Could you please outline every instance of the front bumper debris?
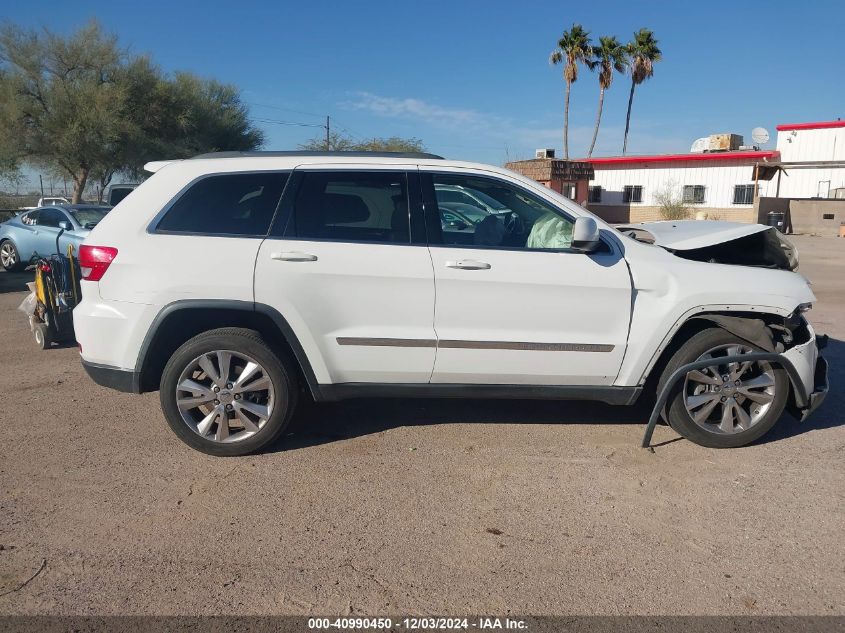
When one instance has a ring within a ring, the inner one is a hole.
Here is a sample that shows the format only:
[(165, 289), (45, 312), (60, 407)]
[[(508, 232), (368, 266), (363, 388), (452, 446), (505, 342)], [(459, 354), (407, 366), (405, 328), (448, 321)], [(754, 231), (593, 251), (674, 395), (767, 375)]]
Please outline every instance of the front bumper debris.
[[(804, 421), (808, 417), (822, 404), (826, 397), (829, 390), (828, 368), (828, 364), (825, 358), (819, 355), (817, 359), (814, 377), (814, 391), (808, 395), (806, 407), (800, 409), (799, 418), (800, 421)], [(819, 345), (820, 349), (824, 346)]]

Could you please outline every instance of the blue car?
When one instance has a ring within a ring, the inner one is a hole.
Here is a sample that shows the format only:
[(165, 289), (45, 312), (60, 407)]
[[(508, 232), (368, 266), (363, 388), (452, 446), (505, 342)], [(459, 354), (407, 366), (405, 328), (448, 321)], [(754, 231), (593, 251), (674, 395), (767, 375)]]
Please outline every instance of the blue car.
[(25, 212), (0, 224), (0, 265), (7, 271), (21, 271), (33, 260), (39, 257), (45, 257), (57, 252), (57, 238), (63, 230), (58, 245), (60, 253), (65, 254), (68, 244), (73, 244), (76, 250), (94, 226), (104, 217), (112, 207), (88, 204), (44, 206)]

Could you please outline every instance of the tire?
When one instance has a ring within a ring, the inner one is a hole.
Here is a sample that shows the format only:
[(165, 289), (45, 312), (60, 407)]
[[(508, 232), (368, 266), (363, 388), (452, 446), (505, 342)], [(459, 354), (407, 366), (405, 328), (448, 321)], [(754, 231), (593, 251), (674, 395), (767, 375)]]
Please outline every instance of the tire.
[[(179, 347), (166, 364), (160, 381), (160, 400), (167, 422), (176, 435), (192, 448), (207, 454), (219, 456), (240, 456), (258, 451), (278, 438), (288, 425), (297, 401), (296, 373), (287, 360), (276, 355), (256, 331), (239, 328), (220, 328), (197, 335)], [(250, 374), (250, 363), (259, 367)]]
[(52, 336), (52, 332), (49, 326), (43, 323), (39, 323), (35, 325), (33, 330), (36, 344), (42, 351), (50, 348), (53, 341)]
[(11, 240), (7, 239), (0, 242), (0, 265), (5, 270), (9, 272), (17, 272), (23, 270), (25, 266), (21, 261), (19, 252), (15, 244)]
[[(716, 362), (713, 370), (706, 368), (700, 372), (704, 376), (691, 372), (672, 388), (665, 411), (665, 416), (670, 426), (687, 439), (702, 446), (713, 448), (733, 448), (746, 445), (765, 435), (776, 423), (783, 413), (789, 393), (790, 383), (786, 371), (779, 366), (763, 362), (755, 363), (734, 377), (732, 372), (741, 371), (741, 366), (720, 365)], [(720, 328), (709, 328), (694, 335), (679, 348), (665, 368), (658, 383), (658, 394), (674, 371), (682, 365), (696, 361), (711, 352), (714, 358), (732, 353), (760, 352), (764, 350)], [(688, 407), (700, 419), (697, 423)], [(744, 417), (736, 408), (743, 408)]]

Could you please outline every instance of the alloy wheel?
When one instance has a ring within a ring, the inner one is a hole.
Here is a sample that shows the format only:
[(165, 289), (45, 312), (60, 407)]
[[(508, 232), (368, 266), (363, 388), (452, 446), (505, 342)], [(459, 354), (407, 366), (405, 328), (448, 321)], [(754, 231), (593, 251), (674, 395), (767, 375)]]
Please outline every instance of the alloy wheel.
[(8, 269), (14, 267), (17, 262), (17, 254), (13, 245), (9, 242), (4, 242), (0, 247), (0, 262), (4, 268)]
[(228, 443), (241, 441), (258, 433), (264, 426), (272, 414), (275, 400), (275, 390), (268, 373), (256, 360), (245, 354), (229, 350), (215, 350), (198, 356), (188, 364), (180, 376), (176, 388), (176, 404), (182, 418), (191, 430), (207, 440)]
[(775, 398), (775, 373), (771, 365), (764, 361), (752, 361), (728, 363), (720, 362), (719, 358), (754, 352), (749, 346), (735, 344), (718, 346), (702, 354), (697, 360), (713, 360), (713, 365), (689, 372), (685, 379), (683, 396), (686, 410), (696, 425), (711, 433), (722, 434), (735, 434), (749, 430), (765, 416)]

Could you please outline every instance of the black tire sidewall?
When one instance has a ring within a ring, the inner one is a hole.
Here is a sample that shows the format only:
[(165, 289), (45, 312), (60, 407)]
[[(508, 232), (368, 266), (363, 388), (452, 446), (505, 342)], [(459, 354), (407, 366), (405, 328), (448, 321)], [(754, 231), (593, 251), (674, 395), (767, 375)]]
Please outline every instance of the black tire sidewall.
[[(177, 349), (168, 362), (162, 374), (160, 389), (161, 406), (168, 424), (177, 436), (192, 448), (207, 454), (218, 456), (239, 456), (256, 452), (274, 441), (286, 428), (296, 405), (297, 391), (292, 371), (287, 368), (283, 360), (272, 351), (255, 331), (233, 328), (225, 328), (204, 333), (194, 337)], [(257, 360), (267, 372), (275, 390), (275, 400), (273, 413), (258, 433), (246, 439), (232, 443), (220, 443), (202, 438), (184, 422), (176, 404), (176, 385), (181, 374), (189, 363), (202, 354), (216, 350), (230, 350), (243, 353)]]
[[(746, 445), (762, 437), (777, 423), (786, 406), (790, 385), (787, 373), (780, 367), (773, 365), (775, 377), (775, 397), (769, 409), (761, 420), (749, 429), (735, 434), (724, 434), (710, 433), (696, 424), (687, 411), (683, 400), (684, 379), (680, 379), (670, 393), (666, 410), (667, 421), (673, 429), (694, 443), (711, 448), (733, 448)], [(680, 347), (667, 365), (661, 377), (658, 391), (677, 368), (685, 364), (696, 361), (705, 352), (721, 345), (740, 344), (750, 347), (757, 352), (767, 351), (720, 328), (709, 328), (694, 335)]]

